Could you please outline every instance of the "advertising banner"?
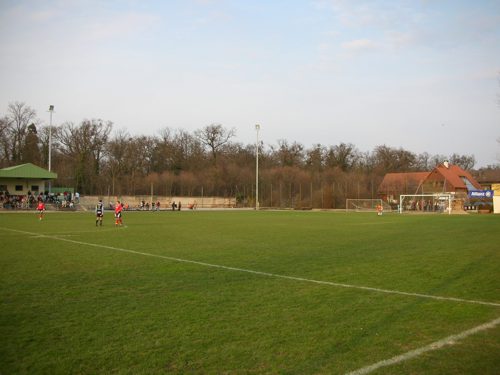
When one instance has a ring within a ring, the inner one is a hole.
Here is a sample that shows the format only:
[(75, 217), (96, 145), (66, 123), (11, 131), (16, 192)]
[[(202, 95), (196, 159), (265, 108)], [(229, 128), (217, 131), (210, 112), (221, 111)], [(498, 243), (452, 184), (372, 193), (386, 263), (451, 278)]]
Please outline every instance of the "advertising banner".
[(494, 194), (493, 190), (471, 190), (473, 191), (469, 191), (468, 194), (469, 198), (492, 198)]

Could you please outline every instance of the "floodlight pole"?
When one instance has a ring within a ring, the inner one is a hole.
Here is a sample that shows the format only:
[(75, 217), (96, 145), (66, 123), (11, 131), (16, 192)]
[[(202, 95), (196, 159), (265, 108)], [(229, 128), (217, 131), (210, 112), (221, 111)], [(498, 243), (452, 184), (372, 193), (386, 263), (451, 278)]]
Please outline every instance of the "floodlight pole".
[(52, 124), (52, 119), (54, 108), (53, 104), (52, 106), (51, 104), (49, 107), (50, 118), (49, 127), (49, 138), (48, 161), (48, 167), (49, 173), (51, 170), (51, 157), (52, 139), (52, 130), (51, 132)]
[[(50, 105), (49, 108), (50, 117), (49, 128), (49, 136), (48, 155), (48, 169), (50, 173), (51, 171), (51, 159), (52, 139), (52, 118), (54, 110), (54, 105)], [(51, 180), (49, 180), (49, 195), (51, 192)]]
[(260, 125), (256, 123), (255, 127), (256, 131), (256, 187), (255, 200), (256, 200), (255, 205), (255, 209), (259, 211), (259, 175), (258, 177), (259, 171), (259, 163), (258, 165), (259, 157), (259, 135)]

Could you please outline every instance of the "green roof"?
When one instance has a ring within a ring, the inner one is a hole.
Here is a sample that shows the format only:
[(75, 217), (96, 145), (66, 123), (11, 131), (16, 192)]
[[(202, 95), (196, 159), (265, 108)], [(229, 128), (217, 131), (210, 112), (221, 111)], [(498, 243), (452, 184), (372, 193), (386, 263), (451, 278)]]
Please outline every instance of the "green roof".
[(42, 168), (30, 163), (19, 165), (6, 168), (0, 170), (0, 178), (17, 178), (40, 179), (57, 179), (57, 174)]

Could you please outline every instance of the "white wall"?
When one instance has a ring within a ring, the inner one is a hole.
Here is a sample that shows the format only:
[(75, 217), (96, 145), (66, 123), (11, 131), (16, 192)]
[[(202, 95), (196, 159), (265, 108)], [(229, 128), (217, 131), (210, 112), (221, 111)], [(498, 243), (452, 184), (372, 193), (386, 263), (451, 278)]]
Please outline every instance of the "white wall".
[[(45, 180), (36, 180), (14, 179), (0, 179), (0, 185), (6, 185), (8, 191), (10, 195), (26, 195), (30, 191), (36, 195), (45, 191)], [(32, 191), (31, 188), (33, 185), (38, 186), (40, 190), (36, 191)], [(20, 185), (24, 188), (20, 191), (16, 191), (16, 185)]]
[(499, 214), (500, 214), (500, 196), (498, 195), (497, 195), (493, 197), (493, 205), (494, 213)]

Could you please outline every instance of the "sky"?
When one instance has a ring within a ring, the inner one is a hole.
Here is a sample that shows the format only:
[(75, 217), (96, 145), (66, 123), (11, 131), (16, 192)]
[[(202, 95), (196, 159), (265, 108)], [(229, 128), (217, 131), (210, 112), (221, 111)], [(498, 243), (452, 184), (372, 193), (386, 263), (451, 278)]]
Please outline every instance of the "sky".
[(260, 124), (259, 138), (266, 145), (276, 145), (279, 140), (298, 142), (309, 148), (316, 144), (329, 146), (350, 142), (364, 153), (379, 145), (401, 148), (417, 153), (475, 155), (478, 167), (500, 163), (500, 1), (422, 0), (379, 1), (351, 0), (125, 0), (0, 0), (0, 115), (6, 114), (9, 103), (20, 101), (35, 109), (43, 124), (49, 123), (48, 106), (55, 105), (53, 125), (96, 118), (114, 122), (114, 130), (125, 129), (132, 135), (158, 135), (162, 128), (182, 129), (191, 132), (214, 123), (236, 130), (235, 142), (248, 144), (256, 142), (255, 124)]

